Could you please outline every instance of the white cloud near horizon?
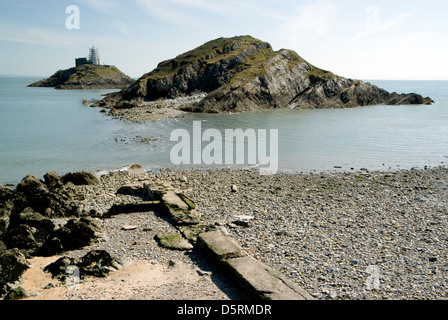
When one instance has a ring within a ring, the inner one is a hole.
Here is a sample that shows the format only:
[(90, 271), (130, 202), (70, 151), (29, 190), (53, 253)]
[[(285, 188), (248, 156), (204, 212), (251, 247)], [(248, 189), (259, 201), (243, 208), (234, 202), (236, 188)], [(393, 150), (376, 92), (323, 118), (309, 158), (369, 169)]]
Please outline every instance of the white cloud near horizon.
[(11, 32), (10, 28), (4, 27), (0, 27), (0, 41), (5, 41), (10, 42), (30, 44), (45, 46), (62, 47), (69, 47), (73, 45), (73, 40), (70, 40), (60, 34), (54, 32), (54, 31), (42, 28), (29, 28), (21, 31), (15, 29)]
[(426, 38), (430, 37), (434, 35), (434, 32), (419, 32), (417, 33), (408, 35), (398, 36), (395, 37), (396, 42), (401, 45), (406, 46), (411, 44), (414, 45), (418, 45), (419, 42)]
[(193, 15), (192, 11), (187, 12), (185, 9), (191, 9), (201, 12), (216, 14), (226, 18), (235, 17), (250, 17), (257, 16), (279, 20), (287, 20), (288, 18), (282, 13), (277, 11), (276, 6), (268, 6), (261, 4), (257, 1), (244, 0), (228, 0), (224, 1), (220, 0), (135, 0), (136, 3), (147, 12), (156, 18), (173, 23), (181, 23), (192, 24), (194, 18), (199, 18)]
[(328, 32), (338, 20), (339, 8), (335, 2), (326, 0), (319, 0), (312, 3), (300, 6), (295, 6), (294, 8), (296, 13), (294, 17), (289, 18), (285, 25), (286, 28), (289, 28), (294, 31), (304, 31), (311, 32), (319, 36), (322, 36), (328, 33)]
[[(365, 30), (359, 33), (353, 37), (347, 40), (348, 41), (353, 41), (358, 40), (381, 33), (382, 33), (398, 25), (403, 21), (411, 17), (413, 13), (409, 12), (408, 12), (397, 15), (393, 18), (382, 24), (380, 20), (378, 21), (378, 25), (371, 27), (366, 26)], [(380, 19), (381, 17), (382, 16), (377, 17)]]
[(96, 11), (108, 14), (115, 13), (116, 13), (120, 5), (120, 2), (116, 0), (74, 0), (76, 3), (84, 5)]
[(130, 36), (131, 35), (130, 31), (133, 29), (129, 24), (122, 22), (118, 22), (116, 26), (120, 33), (126, 36)]

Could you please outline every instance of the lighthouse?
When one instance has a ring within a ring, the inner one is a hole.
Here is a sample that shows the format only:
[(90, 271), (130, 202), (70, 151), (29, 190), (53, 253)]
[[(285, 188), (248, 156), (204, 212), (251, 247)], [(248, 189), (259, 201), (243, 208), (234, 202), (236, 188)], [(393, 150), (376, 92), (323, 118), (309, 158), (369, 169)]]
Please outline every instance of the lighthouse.
[(76, 67), (87, 64), (96, 65), (100, 65), (100, 61), (99, 56), (98, 49), (93, 46), (93, 47), (89, 49), (89, 56), (88, 58), (84, 57), (85, 58), (79, 58), (75, 59), (75, 63)]
[(94, 65), (100, 65), (100, 61), (99, 56), (98, 49), (93, 46), (89, 51), (89, 62)]

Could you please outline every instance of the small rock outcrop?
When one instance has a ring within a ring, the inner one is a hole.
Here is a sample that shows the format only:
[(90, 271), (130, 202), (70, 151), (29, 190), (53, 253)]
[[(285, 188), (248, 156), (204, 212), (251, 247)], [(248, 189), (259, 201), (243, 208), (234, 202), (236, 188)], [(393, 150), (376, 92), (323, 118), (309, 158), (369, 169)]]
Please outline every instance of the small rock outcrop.
[(67, 275), (67, 268), (71, 266), (76, 266), (79, 270), (79, 275), (81, 279), (87, 276), (101, 277), (105, 277), (113, 270), (121, 268), (121, 261), (111, 256), (107, 251), (101, 250), (92, 250), (82, 257), (78, 259), (66, 257), (66, 256), (60, 258), (54, 262), (48, 265), (44, 269), (43, 271), (51, 273), (52, 277), (57, 278), (64, 281)]
[(92, 218), (87, 217), (79, 219), (71, 219), (62, 227), (56, 230), (51, 234), (49, 236), (39, 250), (39, 255), (46, 256), (50, 256), (63, 253), (63, 252), (73, 250), (79, 249), (92, 244), (101, 236), (101, 231), (99, 226), (94, 222)]
[[(71, 172), (62, 177), (54, 172), (48, 172), (44, 177), (44, 181), (33, 175), (28, 175), (19, 182), (15, 191), (5, 187), (0, 187), (0, 240), (5, 247), (9, 249), (17, 248), (31, 255), (43, 255), (57, 254), (87, 245), (96, 239), (100, 231), (98, 226), (89, 218), (79, 218), (82, 214), (79, 205), (79, 201), (84, 199), (85, 195), (76, 185), (96, 185), (101, 181), (91, 172)], [(53, 218), (70, 218), (66, 225), (60, 228), (53, 222)]]
[(79, 211), (75, 200), (81, 200), (85, 196), (73, 188), (73, 184), (69, 184), (70, 180), (65, 183), (63, 183), (60, 177), (55, 173), (46, 173), (44, 182), (34, 175), (29, 175), (22, 179), (16, 188), (16, 193), (10, 195), (15, 199), (14, 204), (14, 211), (19, 213), (24, 209), (28, 207), (41, 214), (49, 218), (60, 217), (66, 217), (79, 216)]
[(39, 213), (28, 207), (21, 212), (13, 221), (12, 225), (14, 226), (7, 231), (3, 238), (4, 243), (9, 247), (29, 250), (30, 254), (36, 253), (50, 235), (52, 234), (56, 227), (52, 221)]
[(434, 101), (414, 93), (406, 94), (390, 93), (371, 84), (357, 80), (347, 79), (316, 67), (306, 61), (293, 51), (285, 49), (274, 52), (270, 44), (248, 36), (242, 36), (231, 38), (218, 38), (173, 59), (161, 62), (155, 70), (144, 75), (126, 89), (108, 95), (102, 100), (91, 105), (113, 109), (112, 111), (138, 108), (158, 99), (175, 99), (183, 97), (201, 96), (200, 101), (196, 99), (177, 107), (184, 111), (218, 113), (248, 111), (262, 109), (287, 108), (299, 109), (312, 108), (350, 108), (360, 106), (383, 104), (393, 105), (406, 104), (430, 104)]
[(84, 171), (80, 172), (70, 172), (64, 175), (61, 179), (64, 184), (66, 184), (70, 182), (74, 184), (75, 185), (96, 185), (100, 184), (100, 179), (92, 173), (87, 171)]
[[(100, 179), (90, 172), (71, 172), (61, 177), (55, 172), (48, 172), (41, 181), (36, 175), (28, 175), (19, 182), (15, 190), (0, 186), (0, 298), (9, 299), (18, 299), (26, 297), (27, 293), (19, 286), (22, 275), (30, 267), (26, 259), (35, 256), (49, 256), (62, 254), (63, 252), (80, 249), (96, 242), (103, 234), (95, 219), (90, 217), (79, 217), (86, 212), (81, 212), (79, 200), (83, 200), (85, 195), (81, 188), (77, 188), (77, 185), (96, 185), (100, 183)], [(120, 264), (106, 252), (91, 252), (80, 260), (68, 262), (79, 264), (83, 275), (104, 276), (111, 270), (109, 266), (116, 267)], [(60, 226), (57, 218), (64, 218), (65, 224)]]
[(80, 65), (80, 66), (64, 70), (60, 70), (54, 74), (49, 78), (38, 81), (29, 85), (29, 87), (53, 87), (57, 89), (72, 89), (70, 90), (79, 89), (122, 89), (127, 87), (135, 81), (114, 66), (100, 65)]

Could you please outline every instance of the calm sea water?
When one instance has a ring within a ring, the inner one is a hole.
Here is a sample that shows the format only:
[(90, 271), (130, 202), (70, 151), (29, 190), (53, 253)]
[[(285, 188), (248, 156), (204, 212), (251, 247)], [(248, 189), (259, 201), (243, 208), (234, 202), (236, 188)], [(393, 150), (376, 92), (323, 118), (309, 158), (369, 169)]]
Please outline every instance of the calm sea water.
[[(61, 174), (71, 171), (86, 170), (113, 170), (134, 163), (140, 163), (147, 169), (174, 167), (170, 160), (170, 150), (176, 143), (170, 141), (170, 134), (175, 129), (184, 128), (191, 131), (193, 121), (202, 121), (202, 129), (213, 128), (219, 129), (223, 134), (225, 129), (279, 129), (279, 170), (301, 172), (342, 170), (347, 171), (365, 168), (372, 170), (390, 170), (448, 164), (448, 81), (370, 81), (388, 91), (405, 92), (416, 92), (434, 99), (436, 103), (431, 106), (375, 106), (350, 109), (300, 110), (279, 110), (220, 115), (212, 114), (192, 114), (182, 118), (144, 124), (134, 124), (115, 119), (93, 108), (82, 106), (82, 99), (100, 99), (102, 95), (113, 90), (89, 90), (61, 91), (50, 88), (29, 88), (25, 86), (39, 79), (31, 78), (0, 77), (0, 184), (16, 183), (29, 173), (42, 177), (47, 171), (55, 171)], [(182, 168), (208, 168), (204, 165), (197, 166), (182, 166)]]

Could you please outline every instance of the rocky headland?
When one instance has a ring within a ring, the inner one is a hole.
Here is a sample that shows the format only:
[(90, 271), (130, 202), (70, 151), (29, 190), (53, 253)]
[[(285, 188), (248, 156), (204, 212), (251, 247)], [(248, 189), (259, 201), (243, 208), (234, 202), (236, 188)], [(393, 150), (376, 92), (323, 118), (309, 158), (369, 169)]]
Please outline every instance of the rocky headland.
[(114, 66), (102, 65), (88, 65), (86, 64), (64, 70), (60, 70), (54, 74), (49, 78), (38, 81), (29, 85), (29, 87), (53, 87), (57, 89), (77, 90), (82, 89), (122, 89), (127, 87), (135, 81)]
[(144, 75), (134, 83), (122, 91), (110, 94), (91, 106), (111, 109), (111, 114), (133, 121), (142, 122), (181, 115), (184, 112), (204, 112), (213, 113), (250, 111), (262, 109), (289, 108), (295, 109), (314, 108), (351, 108), (361, 106), (383, 104), (392, 105), (415, 104), (431, 104), (433, 99), (413, 93), (407, 94), (390, 93), (369, 83), (358, 80), (347, 79), (316, 67), (303, 59), (295, 51), (284, 49), (275, 52), (269, 43), (247, 36), (240, 36), (231, 38), (219, 38), (169, 60), (161, 62), (156, 69)]

